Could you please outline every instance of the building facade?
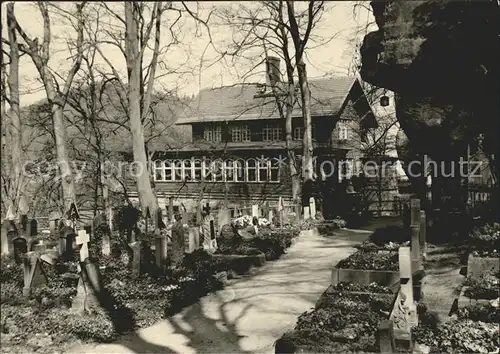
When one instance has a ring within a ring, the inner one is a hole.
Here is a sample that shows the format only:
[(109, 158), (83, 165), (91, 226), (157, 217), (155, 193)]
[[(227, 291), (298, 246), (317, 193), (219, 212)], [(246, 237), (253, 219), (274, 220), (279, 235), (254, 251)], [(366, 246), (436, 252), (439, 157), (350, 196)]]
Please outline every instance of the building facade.
[[(193, 200), (203, 199), (213, 202), (224, 200), (230, 204), (248, 204), (265, 201), (276, 201), (280, 197), (290, 200), (292, 196), (292, 187), (287, 155), (285, 120), (278, 104), (281, 98), (270, 92), (270, 87), (284, 87), (279, 80), (279, 75), (274, 75), (275, 80), (264, 85), (241, 85), (202, 90), (175, 124), (191, 127), (191, 142), (180, 149), (157, 152), (153, 159), (152, 175), (160, 206), (167, 204), (168, 198), (173, 197), (187, 205)], [(357, 173), (355, 160), (360, 157), (357, 151), (367, 131), (377, 126), (377, 122), (361, 86), (356, 78), (343, 77), (310, 80), (313, 143), (316, 175), (321, 179), (337, 183), (344, 177)], [(304, 127), (299, 98), (294, 105), (292, 124), (292, 140), (290, 148), (295, 152), (298, 161), (297, 170), (301, 171), (300, 165)], [(296, 97), (301, 98), (297, 88)], [(345, 170), (339, 172), (340, 164)]]

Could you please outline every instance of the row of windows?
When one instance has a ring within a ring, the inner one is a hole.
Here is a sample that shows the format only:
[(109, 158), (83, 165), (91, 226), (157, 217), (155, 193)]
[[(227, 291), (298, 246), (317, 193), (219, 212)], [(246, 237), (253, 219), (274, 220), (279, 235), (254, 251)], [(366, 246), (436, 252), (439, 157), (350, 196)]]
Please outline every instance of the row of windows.
[(280, 182), (280, 158), (270, 160), (266, 159), (259, 160), (251, 158), (246, 160), (241, 159), (233, 160), (215, 160), (215, 161), (195, 159), (155, 161), (154, 166), (153, 177), (156, 182), (172, 182), (193, 181), (220, 182)]
[[(282, 141), (285, 137), (283, 129), (281, 127), (274, 125), (266, 125), (262, 130), (262, 137), (263, 141)], [(232, 126), (230, 132), (232, 142), (247, 142), (251, 141), (251, 131), (248, 125)], [(207, 126), (204, 131), (204, 140), (210, 142), (222, 142), (222, 130), (221, 126)], [(299, 126), (294, 128), (293, 135), (293, 140), (303, 140), (304, 128)], [(347, 140), (348, 136), (347, 130), (349, 128), (346, 126), (342, 128), (346, 130), (345, 135)], [(314, 132), (314, 126), (312, 128)]]

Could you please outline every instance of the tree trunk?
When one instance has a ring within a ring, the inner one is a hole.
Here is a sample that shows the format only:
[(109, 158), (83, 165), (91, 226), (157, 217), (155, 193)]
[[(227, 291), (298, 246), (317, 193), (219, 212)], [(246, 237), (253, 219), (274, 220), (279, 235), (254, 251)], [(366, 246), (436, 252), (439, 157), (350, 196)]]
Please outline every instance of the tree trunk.
[(126, 31), (125, 45), (128, 76), (128, 115), (132, 138), (134, 162), (139, 169), (135, 175), (138, 195), (143, 214), (145, 215), (148, 208), (151, 214), (156, 213), (158, 208), (158, 204), (151, 185), (148, 162), (145, 146), (143, 127), (141, 119), (142, 115), (141, 110), (141, 67), (139, 58), (141, 55), (139, 48), (139, 42), (138, 25), (136, 9), (134, 3), (130, 2), (125, 2), (125, 9)]
[(297, 170), (295, 153), (293, 150), (292, 143), (293, 139), (292, 132), (293, 132), (292, 119), (295, 86), (292, 77), (292, 81), (289, 80), (287, 98), (285, 122), (286, 142), (287, 155), (289, 163), (289, 168), (291, 177), (292, 185), (292, 199), (295, 204), (299, 203), (300, 179), (300, 175)]
[(63, 111), (64, 105), (64, 98), (56, 91), (52, 77), (47, 66), (46, 65), (43, 69), (44, 76), (42, 76), (48, 100), (51, 105), (52, 118), (55, 140), (57, 161), (61, 180), (61, 184), (64, 202), (63, 203), (63, 211), (68, 212), (72, 203), (76, 203), (76, 192), (74, 182), (66, 146), (66, 130)]
[(20, 115), (19, 82), (19, 47), (16, 36), (16, 19), (14, 15), (14, 3), (7, 3), (7, 10), (8, 37), (10, 44), (10, 59), (8, 81), (9, 91), (10, 109), (8, 115), (9, 122), (8, 125), (8, 140), (7, 145), (10, 150), (10, 165), (9, 198), (12, 204), (12, 210), (16, 216), (18, 212), (19, 200), (23, 189), (22, 158), (22, 127)]
[[(313, 159), (312, 133), (311, 116), (310, 105), (311, 95), (308, 84), (306, 66), (302, 58), (301, 58), (297, 66), (299, 82), (301, 92), (302, 106), (302, 110), (304, 122), (303, 152), (303, 159), (302, 170), (304, 183), (314, 180)], [(311, 196), (305, 196), (307, 200)]]

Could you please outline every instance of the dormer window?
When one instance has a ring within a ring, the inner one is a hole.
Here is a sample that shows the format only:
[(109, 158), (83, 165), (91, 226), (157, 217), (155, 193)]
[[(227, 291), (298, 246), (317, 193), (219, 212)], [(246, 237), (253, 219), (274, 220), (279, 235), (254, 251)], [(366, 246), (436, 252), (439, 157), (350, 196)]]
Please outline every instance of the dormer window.
[(208, 142), (218, 142), (222, 141), (222, 127), (219, 125), (211, 125), (213, 126), (208, 126), (204, 128), (204, 140)]

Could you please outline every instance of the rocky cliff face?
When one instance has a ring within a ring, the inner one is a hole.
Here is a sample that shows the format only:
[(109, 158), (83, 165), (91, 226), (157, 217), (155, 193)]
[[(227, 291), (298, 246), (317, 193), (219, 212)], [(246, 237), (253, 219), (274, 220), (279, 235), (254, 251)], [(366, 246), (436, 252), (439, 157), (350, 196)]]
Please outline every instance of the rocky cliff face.
[(397, 115), (401, 126), (408, 138), (414, 153), (427, 154), (438, 160), (461, 156), (468, 142), (480, 133), (485, 135), (485, 147), (492, 152), (498, 150), (499, 92), (499, 29), (500, 8), (496, 2), (448, 1), (414, 1), (372, 1), (372, 7), (379, 30), (368, 34), (365, 38), (361, 51), (362, 60), (361, 75), (363, 79), (375, 85), (395, 91), (397, 95)]

